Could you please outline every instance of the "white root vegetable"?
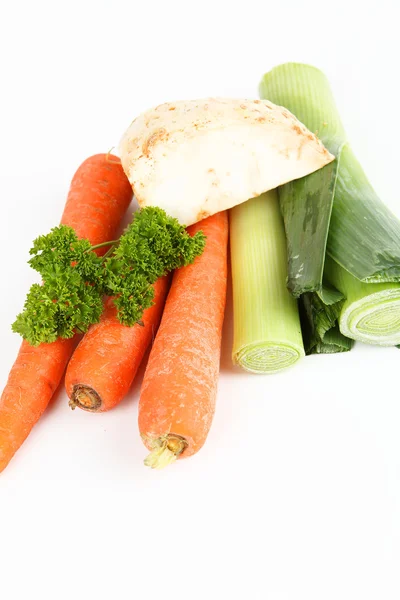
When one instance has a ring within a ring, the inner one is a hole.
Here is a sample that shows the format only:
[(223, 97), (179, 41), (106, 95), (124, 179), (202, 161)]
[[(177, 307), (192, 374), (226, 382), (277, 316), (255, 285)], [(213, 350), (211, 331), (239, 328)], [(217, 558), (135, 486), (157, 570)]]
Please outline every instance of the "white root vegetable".
[(144, 113), (134, 120), (123, 137), (120, 146), (122, 164), (141, 207), (150, 206), (159, 206), (183, 224), (189, 225), (217, 212), (230, 208), (262, 193), (317, 170), (335, 159), (314, 135), (287, 110), (264, 100), (249, 100), (210, 98), (205, 100), (185, 101), (163, 104)]

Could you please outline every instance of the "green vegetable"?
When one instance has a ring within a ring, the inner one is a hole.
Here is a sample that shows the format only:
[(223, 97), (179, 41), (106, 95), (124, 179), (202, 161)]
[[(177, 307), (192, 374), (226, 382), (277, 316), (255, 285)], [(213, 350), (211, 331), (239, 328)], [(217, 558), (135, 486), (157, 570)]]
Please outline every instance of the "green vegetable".
[(230, 210), (230, 234), (234, 311), (234, 331), (233, 358), (234, 362), (249, 371), (256, 373), (270, 373), (282, 370), (297, 361), (304, 353), (297, 302), (286, 289), (287, 263), (287, 255), (284, 229), (276, 191), (271, 191), (237, 206)]
[(344, 335), (363, 342), (374, 344), (378, 343), (383, 346), (389, 346), (398, 344), (400, 340), (400, 283), (390, 283), (386, 282), (373, 284), (364, 283), (352, 276), (349, 272), (342, 268), (331, 258), (327, 256), (326, 265), (326, 277), (340, 290), (345, 291), (346, 299), (340, 312), (339, 326)]
[(340, 333), (337, 322), (345, 300), (343, 294), (326, 284), (318, 292), (312, 293), (305, 293), (301, 299), (301, 311), (305, 349), (307, 354), (334, 353), (347, 351), (351, 349), (353, 345), (353, 340), (347, 338)]
[(34, 284), (28, 293), (23, 312), (18, 315), (12, 329), (33, 345), (55, 341), (58, 337), (69, 338), (76, 332), (86, 332), (90, 325), (99, 321), (103, 308), (102, 295), (114, 296), (120, 322), (129, 327), (140, 321), (143, 312), (153, 304), (154, 291), (152, 286), (159, 277), (174, 269), (192, 263), (196, 257), (202, 253), (205, 245), (205, 236), (200, 232), (191, 237), (176, 219), (169, 217), (161, 208), (147, 207), (135, 213), (133, 220), (119, 240), (105, 243), (101, 246), (111, 245), (104, 257), (98, 257), (94, 250), (99, 246), (92, 247), (87, 239), (78, 239), (73, 229), (62, 225), (51, 230), (49, 234), (36, 239), (30, 252), (32, 256), (29, 263), (42, 277), (42, 285)]
[[(263, 77), (260, 86), (261, 97), (286, 106), (312, 131), (316, 133), (324, 144), (337, 158), (336, 162), (305, 178), (283, 186), (279, 192), (281, 206), (288, 238), (289, 287), (296, 296), (313, 291), (312, 297), (301, 296), (306, 317), (305, 336), (311, 339), (319, 329), (315, 317), (321, 318), (321, 310), (337, 335), (337, 320), (332, 313), (331, 305), (324, 301), (323, 287), (327, 282), (335, 286), (346, 300), (336, 307), (342, 338), (338, 350), (349, 350), (349, 342), (342, 336), (383, 345), (400, 343), (400, 307), (397, 298), (400, 275), (400, 223), (378, 198), (351, 150), (326, 77), (318, 69), (305, 65), (289, 63), (274, 69)], [(333, 260), (325, 273), (325, 283), (322, 276), (325, 251)], [(382, 282), (390, 283), (383, 289), (379, 287)], [(318, 310), (310, 310), (310, 306), (318, 306)]]

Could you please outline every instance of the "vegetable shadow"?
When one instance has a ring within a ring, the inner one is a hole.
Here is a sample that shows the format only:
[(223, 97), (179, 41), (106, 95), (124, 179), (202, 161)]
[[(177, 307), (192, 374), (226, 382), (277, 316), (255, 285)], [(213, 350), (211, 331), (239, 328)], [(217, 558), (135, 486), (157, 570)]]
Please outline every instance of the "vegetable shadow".
[(242, 375), (246, 373), (243, 370), (233, 364), (232, 358), (233, 336), (233, 298), (232, 285), (231, 264), (230, 251), (228, 251), (228, 267), (227, 290), (226, 306), (225, 311), (223, 327), (221, 351), (220, 372)]

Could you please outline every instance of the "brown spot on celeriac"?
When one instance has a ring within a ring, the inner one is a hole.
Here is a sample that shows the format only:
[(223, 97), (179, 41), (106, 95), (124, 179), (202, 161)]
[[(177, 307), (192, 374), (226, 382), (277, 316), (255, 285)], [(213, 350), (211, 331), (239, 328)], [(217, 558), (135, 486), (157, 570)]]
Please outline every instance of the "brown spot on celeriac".
[(144, 156), (149, 157), (150, 153), (150, 149), (156, 145), (159, 141), (168, 139), (168, 134), (165, 128), (160, 128), (153, 132), (144, 142), (142, 147), (142, 151)]
[(210, 213), (204, 210), (202, 210), (197, 214), (196, 221), (200, 221), (210, 216)]

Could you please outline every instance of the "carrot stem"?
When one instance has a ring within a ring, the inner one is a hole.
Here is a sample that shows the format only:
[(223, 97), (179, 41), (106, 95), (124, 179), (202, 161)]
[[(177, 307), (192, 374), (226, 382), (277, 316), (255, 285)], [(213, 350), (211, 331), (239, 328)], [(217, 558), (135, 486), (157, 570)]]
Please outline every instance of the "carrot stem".
[(155, 439), (147, 438), (147, 441), (152, 449), (150, 453), (145, 460), (144, 464), (149, 467), (160, 470), (171, 464), (177, 460), (178, 456), (182, 454), (188, 445), (186, 440), (183, 437), (175, 435), (168, 434)]

